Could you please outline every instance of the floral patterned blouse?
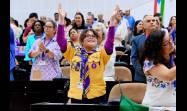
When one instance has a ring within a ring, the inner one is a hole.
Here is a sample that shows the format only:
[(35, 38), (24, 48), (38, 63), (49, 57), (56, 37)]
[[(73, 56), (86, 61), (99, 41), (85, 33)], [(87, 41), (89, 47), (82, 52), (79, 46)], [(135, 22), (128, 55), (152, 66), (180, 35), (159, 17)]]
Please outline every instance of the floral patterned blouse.
[(151, 75), (148, 75), (147, 72), (148, 71), (155, 66), (153, 63), (153, 61), (145, 60), (144, 63), (143, 70), (146, 75), (147, 73), (146, 77), (147, 81), (147, 86), (146, 91), (142, 104), (149, 106), (162, 107), (175, 107), (176, 105), (176, 81), (171, 82), (171, 83), (164, 81), (162, 81), (155, 77)]

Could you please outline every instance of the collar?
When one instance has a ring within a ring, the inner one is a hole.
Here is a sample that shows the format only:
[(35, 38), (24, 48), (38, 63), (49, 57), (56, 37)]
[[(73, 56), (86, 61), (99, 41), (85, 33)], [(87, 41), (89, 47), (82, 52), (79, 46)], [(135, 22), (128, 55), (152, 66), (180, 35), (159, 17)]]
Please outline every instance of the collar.
[[(57, 36), (53, 36), (51, 40), (51, 42), (55, 42), (57, 38), (55, 37)], [(44, 35), (41, 39), (43, 42), (46, 37), (47, 36), (45, 36)]]

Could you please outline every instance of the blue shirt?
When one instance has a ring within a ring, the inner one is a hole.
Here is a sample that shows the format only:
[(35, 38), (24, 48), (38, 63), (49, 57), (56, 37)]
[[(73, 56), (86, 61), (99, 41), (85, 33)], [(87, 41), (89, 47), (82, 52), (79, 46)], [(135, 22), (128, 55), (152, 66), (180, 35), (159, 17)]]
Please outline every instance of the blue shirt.
[[(35, 58), (29, 58), (29, 56), (28, 55), (31, 48), (33, 44), (36, 40), (38, 38), (40, 38), (35, 36), (37, 35), (33, 34), (31, 35), (29, 35), (27, 41), (25, 49), (25, 56), (24, 61), (28, 61), (32, 60), (32, 64), (33, 62), (34, 64)], [(44, 34), (43, 34), (39, 37), (43, 37)]]
[(133, 31), (134, 30), (135, 20), (133, 16), (123, 16), (123, 18), (127, 19), (129, 24), (130, 30)]
[(16, 66), (15, 59), (15, 48), (14, 35), (13, 29), (10, 27), (10, 71)]

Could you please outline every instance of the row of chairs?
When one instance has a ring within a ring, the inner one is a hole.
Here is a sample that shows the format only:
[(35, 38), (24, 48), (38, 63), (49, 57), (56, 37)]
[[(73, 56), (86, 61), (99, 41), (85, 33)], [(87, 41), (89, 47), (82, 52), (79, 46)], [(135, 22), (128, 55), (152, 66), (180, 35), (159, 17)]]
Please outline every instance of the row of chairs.
[[(132, 74), (130, 69), (126, 67), (122, 66), (115, 66), (115, 73), (114, 80), (119, 81), (117, 80), (122, 81), (132, 81)], [(63, 73), (65, 77), (69, 78), (70, 76), (70, 66), (64, 66), (62, 67), (61, 68)]]

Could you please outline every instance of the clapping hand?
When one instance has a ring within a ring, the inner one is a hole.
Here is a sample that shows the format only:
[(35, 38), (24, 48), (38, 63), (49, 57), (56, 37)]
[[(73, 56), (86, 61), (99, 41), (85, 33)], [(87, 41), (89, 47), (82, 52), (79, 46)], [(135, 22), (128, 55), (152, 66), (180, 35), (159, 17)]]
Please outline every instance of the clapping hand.
[(43, 42), (40, 42), (39, 45), (39, 51), (41, 52), (45, 52), (46, 50), (46, 48)]

